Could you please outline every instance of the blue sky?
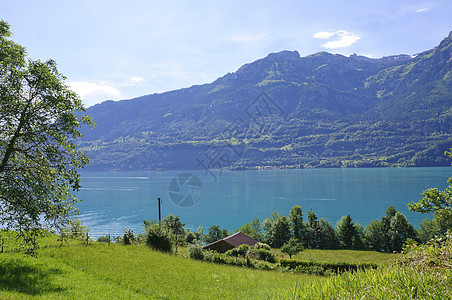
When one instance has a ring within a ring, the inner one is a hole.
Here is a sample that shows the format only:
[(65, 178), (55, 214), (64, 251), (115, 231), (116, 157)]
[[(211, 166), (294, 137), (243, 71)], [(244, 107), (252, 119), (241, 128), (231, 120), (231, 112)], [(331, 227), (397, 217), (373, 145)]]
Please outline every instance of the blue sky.
[(26, 47), (30, 58), (43, 60), (51, 58), (57, 61), (60, 72), (64, 74), (72, 88), (81, 95), (87, 106), (109, 99), (118, 100), (177, 89), (210, 82), (229, 72), (234, 72), (242, 65), (264, 57), (269, 53), (285, 50), (297, 50), (303, 56), (322, 51), (347, 55), (355, 53), (376, 58), (396, 54), (414, 54), (433, 48), (452, 31), (452, 0), (424, 1), (412, 0), (346, 1), (304, 1), (235, 1), (140, 1), (136, 0), (120, 1), (79, 0), (75, 1), (49, 0), (16, 0), (12, 1), (2, 0), (0, 4), (0, 18), (8, 22), (13, 33), (13, 40)]

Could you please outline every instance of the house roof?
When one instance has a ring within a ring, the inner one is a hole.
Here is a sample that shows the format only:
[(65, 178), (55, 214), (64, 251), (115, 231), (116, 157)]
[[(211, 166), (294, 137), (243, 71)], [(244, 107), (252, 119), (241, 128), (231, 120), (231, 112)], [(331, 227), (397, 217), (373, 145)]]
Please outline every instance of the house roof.
[(239, 246), (243, 244), (246, 244), (250, 246), (254, 246), (257, 242), (258, 241), (245, 234), (241, 232), (238, 232), (234, 234), (222, 239), (207, 245), (203, 247), (204, 249), (208, 248), (215, 247), (215, 244), (223, 243), (225, 242), (230, 245), (234, 248)]

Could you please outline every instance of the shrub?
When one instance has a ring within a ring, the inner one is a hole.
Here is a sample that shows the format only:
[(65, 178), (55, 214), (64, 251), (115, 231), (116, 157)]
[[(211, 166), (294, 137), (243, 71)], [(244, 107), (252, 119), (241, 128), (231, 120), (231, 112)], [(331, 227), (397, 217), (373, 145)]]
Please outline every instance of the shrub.
[(204, 260), (204, 253), (201, 246), (199, 245), (193, 244), (195, 245), (189, 245), (188, 250), (187, 250), (190, 258), (200, 260)]
[(265, 249), (269, 251), (271, 250), (271, 247), (268, 245), (264, 243), (259, 242), (255, 244), (254, 248), (257, 249)]
[(340, 262), (336, 263), (316, 262), (312, 261), (302, 261), (287, 259), (280, 259), (280, 265), (284, 268), (291, 270), (295, 270), (299, 272), (314, 274), (319, 274), (322, 268), (324, 272), (328, 271), (334, 273), (339, 273), (351, 271), (356, 271), (360, 269), (376, 269), (378, 266), (372, 263), (363, 263), (359, 264), (349, 263), (344, 263)]
[(173, 244), (172, 245), (172, 240), (170, 235), (164, 227), (160, 225), (153, 225), (148, 228), (148, 231), (146, 235), (146, 244), (153, 249), (165, 252), (171, 252)]
[(229, 256), (237, 257), (240, 256), (246, 256), (247, 252), (252, 248), (248, 245), (245, 244), (241, 245), (240, 246), (227, 251), (225, 254)]
[(111, 241), (111, 239), (109, 235), (104, 235), (106, 236), (100, 236), (97, 238), (97, 242), (109, 243), (107, 242)]
[(135, 240), (135, 236), (132, 228), (129, 229), (125, 228), (124, 231), (124, 233), (122, 241), (124, 245), (128, 245), (132, 244)]
[(188, 231), (185, 236), (184, 238), (185, 242), (190, 243), (190, 244), (196, 241), (196, 237), (194, 233), (190, 231)]
[(275, 254), (272, 252), (268, 250), (262, 248), (258, 249), (254, 248), (249, 251), (250, 258), (251, 257), (260, 260), (269, 262), (270, 263), (276, 263), (276, 261)]
[(231, 249), (225, 252), (226, 255), (228, 256), (237, 257), (239, 255), (238, 250), (237, 248), (232, 248), (234, 249)]

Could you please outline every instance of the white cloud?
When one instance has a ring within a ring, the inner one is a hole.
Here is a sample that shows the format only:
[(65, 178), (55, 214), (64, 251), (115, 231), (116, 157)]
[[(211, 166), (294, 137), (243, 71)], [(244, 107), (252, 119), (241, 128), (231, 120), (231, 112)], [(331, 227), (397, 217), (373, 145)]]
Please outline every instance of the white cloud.
[(328, 39), (334, 37), (338, 40), (330, 41), (322, 45), (323, 48), (332, 49), (343, 48), (348, 47), (355, 43), (356, 41), (360, 39), (360, 37), (356, 35), (350, 33), (346, 31), (338, 31), (334, 32), (319, 32), (315, 34), (314, 33), (314, 38), (321, 39)]
[(121, 92), (116, 88), (110, 85), (106, 84), (100, 84), (89, 82), (68, 82), (69, 87), (80, 96), (87, 107), (99, 102), (106, 100), (117, 100), (121, 97)]
[(335, 32), (327, 32), (321, 31), (323, 32), (316, 32), (318, 33), (314, 34), (314, 38), (321, 39), (326, 39), (330, 38), (336, 34)]
[(417, 13), (421, 13), (429, 11), (429, 8), (421, 8), (414, 11)]
[(145, 79), (141, 77), (135, 76), (136, 77), (132, 77), (127, 81), (126, 85), (128, 86), (131, 86), (143, 84), (143, 83), (147, 81)]

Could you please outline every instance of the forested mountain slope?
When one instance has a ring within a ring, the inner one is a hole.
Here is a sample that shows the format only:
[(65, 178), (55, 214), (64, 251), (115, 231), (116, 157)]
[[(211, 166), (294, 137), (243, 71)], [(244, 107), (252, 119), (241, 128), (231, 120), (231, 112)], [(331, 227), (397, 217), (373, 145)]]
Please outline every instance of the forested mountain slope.
[(89, 108), (87, 112), (99, 126), (93, 130), (85, 130), (81, 148), (91, 159), (93, 169), (155, 169), (287, 167), (317, 167), (446, 166), (451, 164), (443, 154), (452, 144), (452, 33), (436, 47), (415, 56), (400, 55), (375, 59), (354, 55), (349, 57), (322, 52), (301, 58), (297, 51), (285, 51), (270, 54), (208, 84), (116, 102), (107, 101)]

